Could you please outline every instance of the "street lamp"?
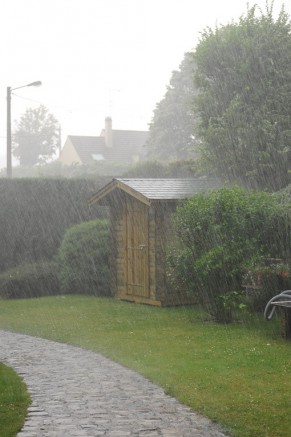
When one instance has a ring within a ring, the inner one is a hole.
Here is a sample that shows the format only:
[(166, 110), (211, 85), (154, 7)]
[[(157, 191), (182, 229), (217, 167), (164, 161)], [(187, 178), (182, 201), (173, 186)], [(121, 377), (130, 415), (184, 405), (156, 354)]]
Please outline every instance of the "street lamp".
[(36, 81), (26, 85), (14, 88), (8, 87), (7, 88), (7, 177), (10, 178), (12, 177), (12, 159), (11, 154), (12, 150), (11, 129), (11, 95), (12, 91), (22, 88), (26, 87), (35, 86), (39, 86), (42, 84), (41, 81)]

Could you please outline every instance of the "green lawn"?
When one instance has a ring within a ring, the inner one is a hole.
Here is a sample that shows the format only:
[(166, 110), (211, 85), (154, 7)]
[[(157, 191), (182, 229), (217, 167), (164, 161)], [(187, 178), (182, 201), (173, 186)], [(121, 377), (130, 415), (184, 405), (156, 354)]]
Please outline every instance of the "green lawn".
[(76, 345), (97, 351), (137, 371), (163, 387), (169, 393), (184, 403), (221, 424), (236, 437), (289, 437), (291, 430), (291, 343), (281, 339), (279, 321), (265, 322), (261, 315), (254, 318), (244, 316), (244, 321), (228, 325), (218, 325), (205, 320), (204, 314), (194, 307), (174, 308), (158, 308), (93, 297), (68, 296), (26, 300), (0, 301), (0, 327), (15, 331), (22, 332)]
[(30, 402), (30, 398), (26, 390), (26, 387), (21, 378), (11, 369), (0, 363), (0, 437), (13, 437), (22, 428), (26, 414), (27, 408)]

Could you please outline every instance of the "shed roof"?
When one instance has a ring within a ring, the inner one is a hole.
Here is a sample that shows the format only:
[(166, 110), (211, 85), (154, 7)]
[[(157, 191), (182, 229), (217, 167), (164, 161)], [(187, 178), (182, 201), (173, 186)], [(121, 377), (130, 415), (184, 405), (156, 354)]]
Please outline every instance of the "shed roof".
[(219, 188), (222, 184), (216, 179), (197, 178), (193, 179), (114, 179), (102, 188), (89, 200), (89, 204), (93, 204), (100, 201), (118, 190), (125, 192), (144, 203), (149, 205), (154, 201), (159, 201), (176, 200), (188, 198), (196, 194), (207, 191)]

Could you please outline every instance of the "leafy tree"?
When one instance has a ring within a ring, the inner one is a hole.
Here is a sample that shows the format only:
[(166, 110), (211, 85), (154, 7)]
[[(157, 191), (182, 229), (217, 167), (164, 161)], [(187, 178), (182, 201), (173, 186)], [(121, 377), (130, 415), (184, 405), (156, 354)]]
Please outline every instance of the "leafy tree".
[(206, 162), (213, 167), (218, 175), (254, 188), (277, 190), (287, 185), (290, 181), (291, 133), (291, 26), (288, 16), (282, 8), (278, 16), (274, 19), (273, 6), (267, 3), (265, 13), (254, 6), (236, 22), (223, 26), (205, 30), (195, 51), (196, 73), (196, 82), (200, 92), (195, 105), (200, 115), (199, 135), (202, 139), (201, 153)]
[(15, 157), (19, 158), (21, 166), (25, 166), (30, 167), (36, 164), (44, 164), (51, 158), (52, 158), (59, 144), (59, 127), (57, 119), (51, 114), (50, 114), (45, 106), (42, 105), (37, 108), (28, 108), (16, 126), (16, 130), (13, 136), (13, 153)]
[(241, 290), (243, 273), (264, 262), (264, 258), (275, 258), (290, 259), (291, 250), (290, 207), (282, 202), (280, 195), (264, 192), (248, 191), (238, 187), (221, 189), (210, 193), (197, 195), (187, 201), (177, 210), (175, 221), (180, 247), (177, 243), (172, 249), (169, 255), (170, 270), (177, 287), (185, 286), (189, 291), (196, 294), (198, 299), (218, 321), (226, 322), (231, 320), (230, 303), (232, 298), (237, 296), (232, 293)]
[(196, 93), (193, 79), (195, 66), (193, 59), (193, 53), (186, 53), (178, 71), (174, 71), (165, 95), (163, 99), (157, 104), (154, 112), (154, 116), (150, 124), (149, 137), (147, 144), (148, 150), (148, 157), (151, 159), (157, 159), (167, 161), (190, 158), (195, 156), (194, 149), (197, 141), (194, 136), (194, 129), (196, 118), (192, 108), (193, 98)]

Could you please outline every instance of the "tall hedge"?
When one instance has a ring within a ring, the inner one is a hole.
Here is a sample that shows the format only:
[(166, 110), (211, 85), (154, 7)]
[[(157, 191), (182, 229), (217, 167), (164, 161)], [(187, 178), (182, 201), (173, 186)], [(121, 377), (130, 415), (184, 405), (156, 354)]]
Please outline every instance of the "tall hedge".
[(24, 263), (29, 263), (50, 259), (56, 254), (66, 229), (76, 224), (104, 215), (104, 208), (90, 210), (87, 202), (89, 197), (107, 182), (109, 178), (100, 178), (95, 180), (87, 179), (26, 179), (0, 179), (0, 272)]

